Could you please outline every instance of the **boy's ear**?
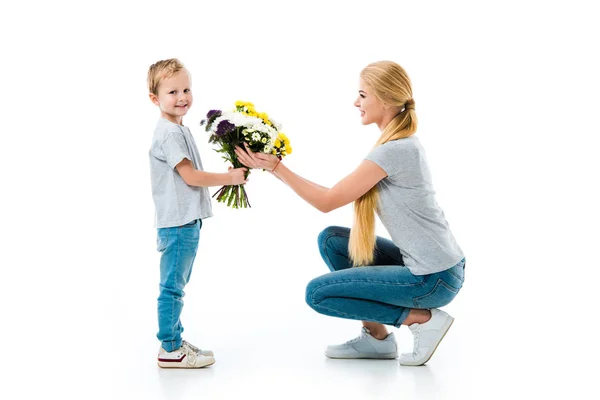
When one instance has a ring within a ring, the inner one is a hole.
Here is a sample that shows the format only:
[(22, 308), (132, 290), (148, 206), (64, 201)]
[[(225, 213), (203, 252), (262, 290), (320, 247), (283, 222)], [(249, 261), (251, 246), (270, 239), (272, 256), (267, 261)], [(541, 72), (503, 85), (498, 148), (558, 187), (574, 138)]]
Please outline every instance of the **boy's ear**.
[(159, 101), (157, 97), (154, 93), (149, 93), (149, 97), (150, 99), (154, 104), (158, 106), (159, 105)]

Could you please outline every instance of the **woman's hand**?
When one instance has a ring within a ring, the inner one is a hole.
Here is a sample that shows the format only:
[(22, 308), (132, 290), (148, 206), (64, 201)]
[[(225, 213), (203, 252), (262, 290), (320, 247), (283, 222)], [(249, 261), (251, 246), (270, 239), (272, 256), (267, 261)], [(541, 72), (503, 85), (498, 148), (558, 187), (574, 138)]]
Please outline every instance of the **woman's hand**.
[(234, 149), (239, 161), (244, 165), (250, 168), (257, 168), (264, 169), (268, 171), (272, 171), (276, 167), (280, 160), (275, 156), (271, 154), (257, 153), (252, 152), (245, 142), (245, 151), (240, 147), (238, 146)]

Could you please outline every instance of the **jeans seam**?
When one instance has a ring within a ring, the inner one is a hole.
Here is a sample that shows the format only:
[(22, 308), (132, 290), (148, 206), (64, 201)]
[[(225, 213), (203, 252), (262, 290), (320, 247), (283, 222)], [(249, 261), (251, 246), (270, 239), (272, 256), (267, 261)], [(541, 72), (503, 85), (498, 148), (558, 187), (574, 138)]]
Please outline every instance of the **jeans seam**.
[[(320, 304), (321, 302), (317, 303), (313, 303), (314, 306), (317, 307), (327, 310), (331, 311), (331, 312), (347, 316), (352, 317), (358, 318), (362, 320), (368, 321), (372, 320), (371, 318), (364, 316), (363, 316), (356, 314), (349, 314), (342, 311), (337, 310), (324, 306)], [(388, 325), (392, 325), (394, 324), (390, 324), (386, 323)]]
[(450, 270), (448, 270), (446, 271), (457, 279), (461, 281), (463, 281), (463, 278), (458, 275)]
[[(171, 337), (174, 338), (175, 334), (175, 325), (174, 321), (175, 305), (175, 296), (171, 296), (172, 303), (171, 308), (172, 312), (170, 320), (171, 328)], [(177, 266), (179, 262), (180, 256), (180, 233), (178, 229), (177, 234), (177, 253), (176, 251), (177, 256), (174, 265)], [(176, 290), (177, 287), (176, 284), (178, 283), (177, 282), (173, 282), (173, 286)], [(176, 270), (174, 275), (173, 273), (173, 278), (175, 278), (176, 280), (177, 272)]]
[(327, 258), (327, 262), (329, 266), (335, 270), (336, 270), (327, 252), (327, 242), (330, 238), (335, 237), (339, 237), (346, 238), (346, 236), (341, 234), (331, 233), (326, 236), (326, 238), (324, 238), (322, 242), (323, 252)]
[(437, 281), (431, 290), (427, 293), (423, 295), (413, 298), (413, 303), (416, 307), (420, 307), (420, 302), (422, 299), (427, 297), (434, 293), (440, 285), (444, 287), (447, 291), (453, 292), (455, 297), (461, 289), (457, 289), (450, 285), (442, 279), (438, 277)]
[(375, 283), (392, 286), (406, 287), (417, 286), (424, 286), (425, 282), (407, 283), (406, 284), (390, 282), (377, 280), (363, 279), (340, 279), (342, 280), (329, 281), (321, 284), (313, 288), (311, 292), (311, 296), (318, 289), (324, 286), (339, 284), (344, 283)]

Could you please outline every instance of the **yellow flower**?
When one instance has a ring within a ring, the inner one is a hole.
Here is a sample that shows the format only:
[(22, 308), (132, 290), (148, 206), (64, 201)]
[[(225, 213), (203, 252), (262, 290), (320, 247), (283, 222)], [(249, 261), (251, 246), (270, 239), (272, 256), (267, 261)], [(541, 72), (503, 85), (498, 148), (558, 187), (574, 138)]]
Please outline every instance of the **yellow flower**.
[(276, 148), (280, 148), (281, 146), (281, 142), (278, 137), (275, 141), (274, 145)]
[(289, 143), (289, 140), (286, 135), (282, 132), (279, 132), (278, 135), (278, 139), (282, 140), (283, 141), (288, 141)]
[(287, 154), (291, 154), (292, 152), (292, 147), (288, 145), (286, 145), (286, 152)]
[(266, 124), (270, 124), (270, 122), (266, 113), (262, 112), (260, 113), (258, 113), (257, 116), (263, 120)]
[(235, 103), (236, 108), (237, 107), (244, 107), (244, 106), (250, 109), (251, 107), (252, 109), (254, 108), (254, 104), (250, 102), (246, 102), (239, 100)]

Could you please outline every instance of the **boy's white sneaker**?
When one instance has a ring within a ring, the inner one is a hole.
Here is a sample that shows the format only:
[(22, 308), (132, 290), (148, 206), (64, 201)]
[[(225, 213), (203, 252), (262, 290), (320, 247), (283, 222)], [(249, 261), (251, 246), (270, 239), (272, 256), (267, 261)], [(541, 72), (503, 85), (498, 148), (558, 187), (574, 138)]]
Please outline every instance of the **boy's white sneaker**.
[(199, 349), (183, 340), (181, 348), (171, 352), (168, 352), (161, 346), (159, 351), (157, 364), (162, 368), (202, 368), (214, 364), (215, 360), (213, 356), (205, 355), (198, 351)]
[(397, 346), (394, 333), (390, 333), (386, 338), (381, 340), (374, 338), (366, 327), (363, 327), (360, 336), (343, 344), (337, 345), (328, 345), (325, 354), (328, 358), (349, 359), (393, 359), (397, 357)]
[(214, 357), (214, 354), (212, 350), (204, 350), (200, 349), (188, 342), (184, 340), (182, 342), (182, 346), (185, 345), (187, 346), (197, 353), (207, 356)]
[(416, 323), (409, 326), (414, 338), (413, 353), (403, 353), (400, 357), (399, 364), (407, 366), (417, 366), (422, 365), (429, 361), (439, 344), (446, 334), (455, 319), (443, 311), (436, 309), (431, 309), (431, 319), (425, 323), (421, 324)]

